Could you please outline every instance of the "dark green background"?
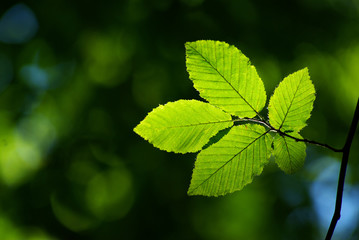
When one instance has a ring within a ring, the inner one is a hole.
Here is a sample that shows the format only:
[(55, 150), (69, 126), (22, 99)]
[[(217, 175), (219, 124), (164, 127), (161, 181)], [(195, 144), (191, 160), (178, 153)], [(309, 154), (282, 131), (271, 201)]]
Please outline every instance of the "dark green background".
[[(18, 43), (0, 41), (0, 239), (219, 239), (223, 240), (242, 239), (323, 239), (333, 211), (340, 155), (314, 146), (308, 146), (306, 164), (303, 170), (293, 175), (285, 175), (272, 163), (242, 191), (221, 198), (191, 197), (186, 196), (196, 155), (192, 154), (181, 155), (160, 151), (134, 133), (133, 128), (154, 108), (169, 101), (181, 99), (200, 99), (186, 72), (184, 42), (205, 39), (225, 41), (238, 47), (249, 57), (264, 82), (268, 97), (285, 76), (307, 66), (318, 94), (311, 117), (302, 133), (304, 137), (326, 143), (338, 148), (343, 145), (359, 93), (359, 2), (355, 0), (299, 0), (295, 1), (225, 0), (128, 0), (110, 1), (28, 0), (25, 7), (34, 14), (39, 27), (33, 29), (35, 35)], [(359, 239), (359, 143), (356, 136), (352, 148), (343, 213), (334, 239)], [(4, 14), (19, 2), (1, 1), (0, 14)], [(28, 30), (25, 24), (19, 32)], [(0, 28), (7, 24), (1, 19)]]

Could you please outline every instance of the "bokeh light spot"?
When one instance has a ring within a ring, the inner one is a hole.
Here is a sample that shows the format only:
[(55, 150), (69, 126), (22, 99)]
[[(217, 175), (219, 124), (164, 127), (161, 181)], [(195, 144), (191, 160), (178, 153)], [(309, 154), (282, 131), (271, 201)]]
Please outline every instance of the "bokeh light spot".
[(132, 178), (130, 172), (123, 167), (119, 168), (114, 168), (110, 170), (102, 172), (96, 175), (89, 183), (87, 189), (87, 202), (88, 206), (93, 213), (99, 218), (108, 220), (117, 219), (125, 216), (130, 209), (132, 205), (133, 200), (132, 183)]
[(32, 114), (27, 117), (22, 119), (18, 125), (17, 129), (22, 138), (31, 143), (38, 148), (41, 152), (46, 153), (50, 149), (57, 138), (57, 133), (56, 129), (50, 120), (44, 115), (37, 113)]
[(73, 231), (77, 232), (86, 230), (94, 226), (97, 223), (92, 218), (85, 216), (82, 214), (68, 207), (64, 204), (59, 201), (55, 193), (51, 197), (51, 205), (54, 213), (57, 218), (64, 226)]
[(30, 40), (36, 33), (38, 29), (38, 23), (34, 13), (33, 13), (31, 9), (24, 4), (17, 4), (8, 10), (4, 14), (0, 20), (0, 41), (6, 43), (10, 43), (15, 44), (24, 43)]
[(30, 64), (32, 65), (27, 65), (23, 66), (20, 72), (21, 76), (32, 86), (36, 87), (37, 88), (46, 89), (48, 86), (48, 75), (45, 70), (34, 64)]
[[(217, 199), (205, 204), (212, 204), (212, 206), (197, 206), (192, 212), (192, 218), (194, 227), (204, 239), (221, 239), (225, 240), (238, 239), (261, 239), (265, 231), (264, 228), (269, 215), (269, 206), (273, 205), (271, 201), (267, 199), (265, 193), (249, 189), (245, 189), (240, 192), (229, 195), (222, 199)], [(263, 231), (258, 231), (259, 228)]]
[(11, 223), (8, 219), (1, 217), (0, 218), (0, 235), (2, 239), (12, 239), (10, 240), (20, 239), (23, 237), (20, 231), (14, 226), (12, 222)]
[(54, 54), (48, 43), (40, 39), (37, 39), (26, 45), (23, 51), (22, 50), (20, 61), (22, 65), (18, 73), (20, 78), (24, 83), (30, 87), (35, 90), (43, 91), (56, 88), (60, 86), (69, 79), (73, 76), (75, 66), (74, 62), (60, 62), (56, 61)]
[(2, 148), (0, 152), (0, 175), (2, 178), (3, 182), (9, 186), (13, 186), (18, 184), (24, 181), (28, 176), (39, 168), (42, 161), (40, 152), (38, 148), (34, 146), (32, 142), (29, 142), (24, 139), (14, 130), (9, 129), (11, 130), (6, 133), (3, 132), (2, 138), (3, 140)]
[(98, 84), (110, 87), (114, 86), (126, 80), (131, 66), (129, 66), (129, 58), (132, 56), (134, 48), (134, 43), (130, 35), (120, 32), (115, 32), (107, 35), (99, 33), (85, 33), (82, 38), (83, 43), (82, 45), (85, 61), (84, 65), (89, 79)]
[[(324, 236), (332, 218), (334, 211), (338, 177), (340, 162), (333, 158), (328, 157), (324, 157), (317, 160), (317, 164), (322, 167), (313, 168), (320, 171), (316, 179), (310, 187), (310, 193), (315, 206), (315, 210), (318, 216), (323, 236)], [(339, 239), (348, 239), (355, 229), (359, 221), (359, 208), (357, 203), (359, 196), (359, 185), (352, 185), (347, 182), (344, 189), (341, 216), (340, 221), (339, 221), (335, 230), (335, 236)], [(347, 178), (350, 174), (350, 168), (348, 168)]]
[(37, 114), (30, 115), (22, 119), (17, 126), (12, 125), (9, 112), (2, 111), (0, 114), (0, 124), (1, 140), (0, 163), (0, 177), (5, 184), (9, 186), (16, 186), (24, 181), (41, 167), (45, 156), (52, 145), (56, 138), (56, 132), (50, 121), (44, 116)]

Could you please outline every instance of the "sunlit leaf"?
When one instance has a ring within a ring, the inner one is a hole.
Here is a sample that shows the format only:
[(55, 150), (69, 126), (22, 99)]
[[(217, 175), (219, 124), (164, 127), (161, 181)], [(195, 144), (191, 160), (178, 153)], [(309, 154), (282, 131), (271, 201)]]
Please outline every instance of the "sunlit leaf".
[(180, 153), (193, 152), (199, 151), (209, 140), (221, 130), (233, 125), (232, 119), (230, 115), (215, 107), (209, 104), (195, 100), (179, 100), (179, 101), (167, 103), (156, 108), (151, 112), (147, 116), (134, 130), (138, 134), (150, 142), (155, 146), (163, 150), (176, 152)]
[(241, 189), (246, 185), (252, 182), (254, 176), (261, 174), (263, 167), (268, 160), (271, 149), (271, 139), (268, 134), (268, 130), (258, 125), (249, 124), (245, 125), (235, 126), (220, 141), (201, 151), (198, 155), (195, 165), (190, 186), (188, 192), (189, 195), (196, 195), (215, 196), (224, 195)]
[[(275, 160), (280, 169), (289, 174), (293, 173), (300, 169), (304, 164), (306, 153), (306, 147), (305, 143), (301, 142), (297, 142), (297, 141), (291, 138), (277, 134), (274, 139), (273, 145), (274, 147), (274, 152)], [(290, 135), (299, 139), (303, 139), (300, 135), (296, 133), (291, 133)]]
[(287, 77), (279, 84), (270, 100), (268, 109), (269, 113), (269, 122), (274, 127), (281, 130), (298, 132), (306, 126), (306, 120), (310, 118), (310, 114), (313, 108), (313, 103), (315, 99), (315, 90), (309, 76), (308, 69), (305, 68), (292, 74)]
[(195, 87), (199, 92), (201, 97), (207, 100), (211, 104), (219, 107), (227, 112), (240, 117), (255, 117), (263, 108), (266, 101), (266, 95), (263, 83), (259, 77), (254, 66), (252, 66), (248, 58), (235, 47), (223, 42), (215, 41), (203, 41), (199, 41), (186, 43), (186, 63), (190, 78), (193, 82)]
[[(287, 173), (293, 173), (304, 165), (306, 144), (297, 140), (302, 138), (298, 132), (305, 126), (312, 110), (315, 97), (315, 90), (306, 68), (289, 75), (279, 84), (270, 100), (268, 111), (269, 120), (265, 120), (259, 113), (265, 106), (266, 95), (263, 83), (248, 58), (235, 47), (223, 42), (202, 40), (186, 43), (186, 63), (190, 78), (193, 82), (194, 86), (208, 103), (201, 102), (194, 100), (179, 100), (154, 109), (134, 130), (134, 131), (160, 149), (181, 153), (201, 151), (197, 157), (188, 194), (193, 195), (218, 196), (240, 190), (246, 185), (252, 182), (254, 177), (261, 174), (264, 166), (268, 161), (272, 154), (280, 169)], [(235, 121), (237, 126), (232, 126)]]

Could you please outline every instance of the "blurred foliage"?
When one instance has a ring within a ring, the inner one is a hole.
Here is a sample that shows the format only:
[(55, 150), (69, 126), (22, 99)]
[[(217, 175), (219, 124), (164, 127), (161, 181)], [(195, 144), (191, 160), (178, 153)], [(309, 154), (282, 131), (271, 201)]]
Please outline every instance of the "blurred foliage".
[[(99, 2), (55, 0), (30, 0), (23, 3), (7, 0), (0, 3), (0, 235), (2, 240), (23, 239), (226, 239), (323, 239), (329, 216), (333, 212), (339, 156), (324, 149), (308, 147), (306, 166), (297, 175), (285, 176), (272, 164), (249, 186), (240, 192), (221, 198), (188, 197), (186, 193), (195, 158), (195, 154), (177, 155), (157, 150), (132, 132), (132, 128), (154, 107), (178, 99), (199, 99), (186, 72), (184, 42), (202, 39), (222, 40), (237, 46), (252, 60), (264, 82), (267, 92), (272, 92), (281, 79), (290, 73), (307, 66), (316, 89), (317, 98), (309, 125), (301, 134), (305, 137), (340, 147), (344, 142), (358, 96), (359, 82), (359, 2), (355, 0), (296, 0), (292, 1), (228, 0), (128, 0)], [(343, 211), (335, 239), (359, 239), (359, 223), (357, 206), (359, 175), (359, 142), (357, 136), (352, 147), (348, 178)]]

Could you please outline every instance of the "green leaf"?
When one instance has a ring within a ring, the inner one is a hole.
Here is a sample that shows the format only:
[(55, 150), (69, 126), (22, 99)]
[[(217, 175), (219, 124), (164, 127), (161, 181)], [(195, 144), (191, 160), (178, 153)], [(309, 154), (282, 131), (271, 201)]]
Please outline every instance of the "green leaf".
[(219, 141), (226, 135), (227, 135), (231, 128), (225, 128), (227, 129), (220, 130), (216, 135), (211, 138), (207, 144), (203, 146), (202, 150), (206, 149), (207, 148), (215, 143)]
[(285, 131), (291, 131), (298, 132), (306, 126), (306, 120), (309, 119), (313, 107), (313, 103), (315, 99), (315, 90), (309, 76), (308, 69), (305, 68), (290, 75), (283, 80), (275, 90), (273, 95), (270, 100), (268, 109), (269, 121), (274, 128), (281, 129)]
[(190, 78), (193, 82), (195, 87), (199, 92), (201, 97), (205, 99), (210, 103), (234, 115), (241, 117), (254, 117), (262, 110), (265, 105), (266, 99), (266, 95), (263, 83), (259, 77), (254, 66), (252, 66), (248, 58), (235, 47), (223, 42), (215, 41), (203, 41), (199, 41), (186, 43), (186, 63)]
[(134, 129), (135, 132), (155, 146), (163, 150), (181, 153), (192, 152), (197, 152), (208, 142), (211, 137), (215, 135), (221, 130), (233, 125), (233, 123), (230, 115), (215, 107), (209, 104), (195, 100), (180, 100), (175, 102), (170, 102), (165, 105), (161, 105), (148, 114), (146, 118)]
[[(281, 170), (288, 174), (292, 174), (301, 168), (304, 164), (306, 153), (306, 145), (302, 142), (298, 142), (294, 139), (277, 134), (274, 139), (274, 151), (273, 153), (277, 164)], [(291, 133), (291, 136), (295, 137), (299, 139), (303, 138), (297, 133)]]
[(268, 161), (271, 151), (271, 140), (267, 130), (262, 126), (251, 124), (232, 127), (228, 134), (223, 137), (220, 141), (201, 151), (198, 155), (195, 165), (190, 186), (188, 192), (189, 195), (196, 195), (215, 196), (224, 195), (241, 189), (246, 185), (252, 182), (253, 176), (261, 174), (263, 167)]

